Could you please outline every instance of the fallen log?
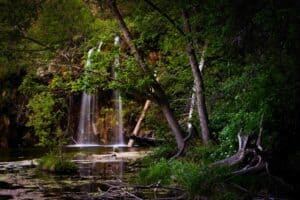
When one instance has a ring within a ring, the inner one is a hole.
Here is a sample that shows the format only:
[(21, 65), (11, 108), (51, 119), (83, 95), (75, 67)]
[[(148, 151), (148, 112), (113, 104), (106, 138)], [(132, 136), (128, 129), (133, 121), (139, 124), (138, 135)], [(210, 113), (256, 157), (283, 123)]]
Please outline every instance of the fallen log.
[[(140, 116), (133, 131), (132, 136), (134, 136), (138, 137), (139, 132), (142, 124), (143, 119), (144, 120), (146, 113), (150, 106), (151, 101), (149, 100), (146, 101)], [(129, 142), (128, 143), (128, 147), (132, 147), (134, 143), (135, 140), (130, 138)]]
[(157, 146), (163, 142), (163, 141), (152, 138), (140, 137), (133, 135), (129, 137), (131, 139), (129, 140), (134, 140), (135, 143), (139, 146), (147, 146), (145, 147), (152, 146)]

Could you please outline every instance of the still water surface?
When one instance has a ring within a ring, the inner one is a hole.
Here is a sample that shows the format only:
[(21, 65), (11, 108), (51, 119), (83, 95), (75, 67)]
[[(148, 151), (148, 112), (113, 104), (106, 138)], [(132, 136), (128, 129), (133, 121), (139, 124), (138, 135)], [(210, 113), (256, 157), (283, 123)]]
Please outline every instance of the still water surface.
[[(133, 171), (125, 160), (113, 159), (114, 151), (124, 152), (144, 150), (140, 148), (130, 148), (112, 145), (100, 146), (92, 146), (82, 147), (75, 146), (65, 147), (64, 151), (69, 155), (72, 155), (79, 168), (78, 173), (72, 176), (66, 175), (57, 175), (41, 172), (31, 167), (18, 165), (19, 161), (39, 158), (47, 153), (46, 149), (40, 148), (0, 149), (0, 176), (0, 199), (97, 199), (99, 195), (104, 188), (102, 182), (107, 180), (122, 181), (127, 182)], [(106, 154), (110, 159), (107, 161), (100, 161), (96, 159), (91, 159)]]

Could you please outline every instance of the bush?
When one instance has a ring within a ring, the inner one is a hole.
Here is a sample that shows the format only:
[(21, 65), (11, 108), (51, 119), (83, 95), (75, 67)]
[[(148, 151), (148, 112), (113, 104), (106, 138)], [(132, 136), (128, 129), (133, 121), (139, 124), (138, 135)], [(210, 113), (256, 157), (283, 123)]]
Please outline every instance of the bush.
[(64, 157), (60, 157), (50, 153), (43, 157), (39, 159), (38, 164), (38, 168), (45, 171), (52, 172), (58, 174), (72, 174), (76, 172), (77, 172), (77, 166), (70, 160)]

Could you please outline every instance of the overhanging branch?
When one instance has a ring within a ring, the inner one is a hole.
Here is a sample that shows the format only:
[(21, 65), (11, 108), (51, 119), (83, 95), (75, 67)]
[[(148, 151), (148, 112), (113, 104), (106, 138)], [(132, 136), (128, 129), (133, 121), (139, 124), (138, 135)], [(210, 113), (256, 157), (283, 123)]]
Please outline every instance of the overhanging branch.
[(144, 0), (148, 5), (159, 13), (169, 21), (172, 25), (181, 35), (186, 36), (186, 35), (176, 22), (168, 15), (164, 12), (157, 6), (149, 0)]

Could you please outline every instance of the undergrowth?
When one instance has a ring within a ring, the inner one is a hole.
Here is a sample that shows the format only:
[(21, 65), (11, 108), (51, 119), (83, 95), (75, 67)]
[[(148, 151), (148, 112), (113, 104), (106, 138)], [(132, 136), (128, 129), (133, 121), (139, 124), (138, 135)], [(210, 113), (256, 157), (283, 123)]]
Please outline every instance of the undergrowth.
[(206, 145), (208, 146), (194, 145), (189, 149), (181, 159), (169, 161), (170, 154), (174, 148), (170, 145), (163, 146), (155, 149), (151, 154), (145, 157), (140, 161), (142, 166), (144, 167), (137, 176), (136, 181), (140, 184), (148, 185), (153, 184), (171, 185), (183, 189), (188, 195), (188, 199), (196, 199), (202, 196), (208, 196), (214, 199), (238, 199), (235, 192), (231, 192), (231, 190), (225, 187), (225, 182), (231, 171), (231, 168), (220, 167), (213, 168), (208, 166), (209, 164), (223, 157), (215, 152), (218, 152), (218, 147), (212, 144)]
[(148, 168), (142, 169), (138, 176), (137, 181), (140, 184), (146, 184), (146, 185), (159, 183), (163, 185), (174, 185), (179, 187), (186, 191), (190, 198), (194, 198), (201, 195), (212, 195), (216, 188), (220, 187), (225, 179), (228, 175), (230, 171), (228, 168), (210, 168), (206, 165), (202, 165), (191, 161), (183, 160), (179, 160), (167, 161), (166, 159), (162, 159), (158, 162), (151, 164)]
[(75, 163), (74, 163), (69, 159), (65, 157), (58, 156), (52, 153), (49, 153), (38, 160), (38, 169), (51, 172), (58, 174), (72, 174), (76, 172), (77, 172), (77, 167)]

